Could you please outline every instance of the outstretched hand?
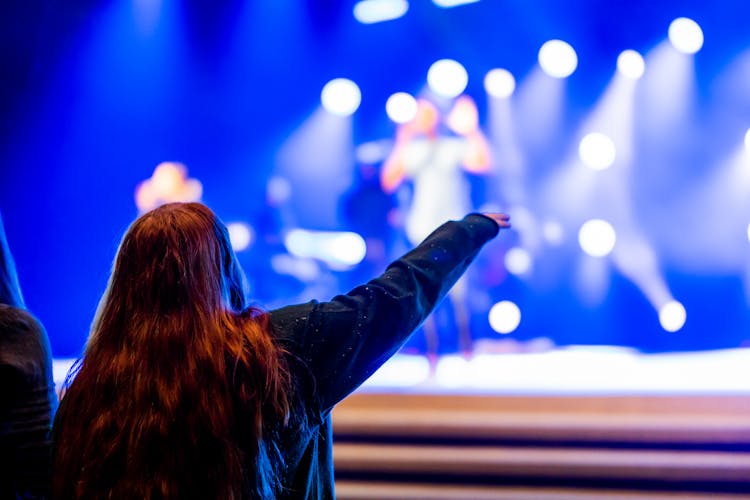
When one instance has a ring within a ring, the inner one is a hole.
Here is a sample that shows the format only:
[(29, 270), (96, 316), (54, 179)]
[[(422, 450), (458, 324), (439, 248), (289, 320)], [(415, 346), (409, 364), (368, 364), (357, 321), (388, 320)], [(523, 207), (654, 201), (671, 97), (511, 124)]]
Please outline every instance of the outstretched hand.
[(506, 214), (502, 213), (481, 213), (485, 216), (496, 222), (501, 229), (506, 228), (510, 228), (511, 226), (510, 221), (509, 223), (510, 216)]

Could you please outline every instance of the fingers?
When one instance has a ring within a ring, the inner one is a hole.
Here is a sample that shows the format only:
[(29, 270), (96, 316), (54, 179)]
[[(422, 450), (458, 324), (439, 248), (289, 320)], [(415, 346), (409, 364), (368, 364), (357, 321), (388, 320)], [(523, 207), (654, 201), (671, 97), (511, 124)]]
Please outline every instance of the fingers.
[(510, 228), (511, 226), (509, 219), (510, 219), (509, 215), (501, 213), (483, 213), (486, 217), (490, 218), (497, 223), (500, 228)]

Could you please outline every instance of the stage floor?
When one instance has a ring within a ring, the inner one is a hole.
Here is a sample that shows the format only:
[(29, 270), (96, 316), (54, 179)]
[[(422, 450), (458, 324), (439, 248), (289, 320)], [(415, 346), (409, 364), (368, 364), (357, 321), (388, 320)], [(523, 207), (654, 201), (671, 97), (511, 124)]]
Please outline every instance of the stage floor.
[[(750, 348), (694, 352), (644, 354), (629, 349), (607, 346), (572, 346), (543, 352), (503, 354), (477, 354), (468, 359), (457, 355), (441, 356), (432, 371), (426, 357), (416, 355), (398, 354), (377, 371), (358, 391), (368, 393), (463, 394), (595, 395), (750, 395)], [(54, 377), (59, 389), (74, 359), (54, 359)]]

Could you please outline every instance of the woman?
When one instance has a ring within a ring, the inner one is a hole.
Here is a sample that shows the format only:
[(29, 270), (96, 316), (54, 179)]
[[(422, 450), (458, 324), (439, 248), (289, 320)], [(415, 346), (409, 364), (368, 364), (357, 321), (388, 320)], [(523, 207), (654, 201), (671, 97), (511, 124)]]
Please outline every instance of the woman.
[(13, 260), (5, 235), (3, 224), (0, 217), (0, 499), (13, 498), (40, 498), (49, 494), (50, 470), (50, 429), (57, 402), (53, 378), (50, 344), (42, 324), (26, 311)]
[(417, 248), (396, 261), (377, 279), (324, 303), (314, 301), (265, 313), (246, 306), (242, 273), (230, 245), (226, 228), (208, 208), (198, 203), (170, 203), (145, 214), (135, 221), (123, 238), (78, 371), (62, 401), (54, 425), (54, 498), (222, 498), (333, 498), (331, 408), (359, 386), (396, 351), (464, 271), (484, 243), (496, 235), (499, 227), (509, 227), (507, 215), (470, 215), (462, 221), (446, 223)]

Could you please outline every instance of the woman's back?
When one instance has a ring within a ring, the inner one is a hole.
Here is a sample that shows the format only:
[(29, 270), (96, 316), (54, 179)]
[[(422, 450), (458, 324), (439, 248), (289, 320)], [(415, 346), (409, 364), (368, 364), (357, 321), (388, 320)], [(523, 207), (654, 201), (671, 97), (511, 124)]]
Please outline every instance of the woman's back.
[(54, 493), (61, 498), (333, 498), (331, 408), (354, 390), (400, 347), (468, 266), (482, 245), (497, 234), (498, 223), (477, 214), (442, 226), (417, 248), (391, 264), (383, 275), (328, 302), (315, 301), (264, 313), (245, 308), (240, 275), (225, 229), (207, 208), (197, 204), (172, 204), (140, 217), (125, 234), (78, 373), (64, 396), (54, 426), (55, 468)]

